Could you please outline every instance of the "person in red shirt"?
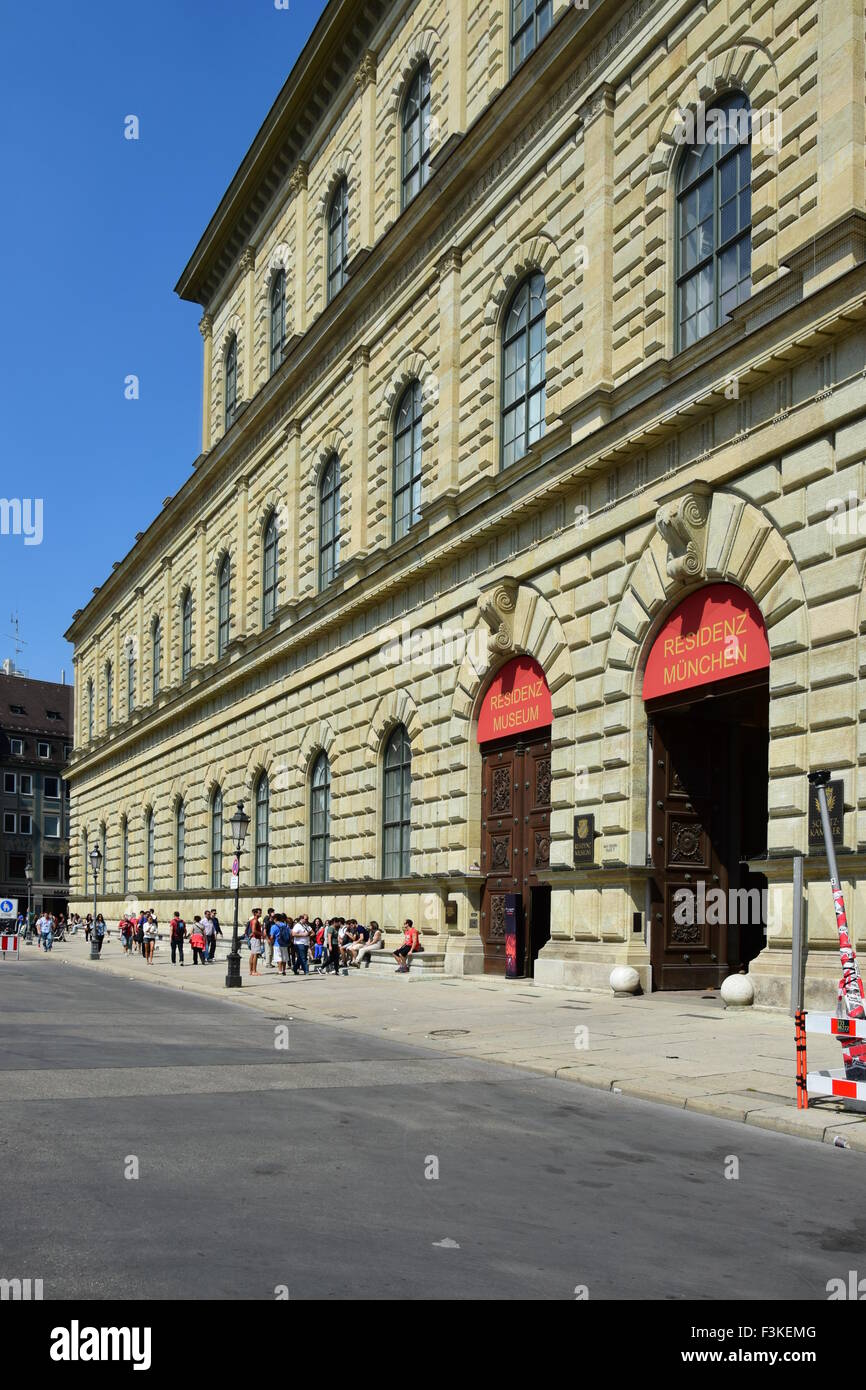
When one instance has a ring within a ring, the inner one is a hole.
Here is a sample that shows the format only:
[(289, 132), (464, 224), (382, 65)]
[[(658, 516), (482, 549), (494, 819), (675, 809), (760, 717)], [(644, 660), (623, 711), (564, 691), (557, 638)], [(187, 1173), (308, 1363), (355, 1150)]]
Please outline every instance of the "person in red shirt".
[(416, 953), (423, 952), (424, 948), (420, 943), (420, 933), (413, 925), (412, 919), (405, 919), (403, 926), (403, 944), (392, 953), (398, 963), (396, 973), (409, 973), (411, 956)]
[(205, 948), (206, 944), (200, 916), (195, 916), (193, 929), (190, 935), (190, 943), (193, 954), (193, 964), (205, 963)]

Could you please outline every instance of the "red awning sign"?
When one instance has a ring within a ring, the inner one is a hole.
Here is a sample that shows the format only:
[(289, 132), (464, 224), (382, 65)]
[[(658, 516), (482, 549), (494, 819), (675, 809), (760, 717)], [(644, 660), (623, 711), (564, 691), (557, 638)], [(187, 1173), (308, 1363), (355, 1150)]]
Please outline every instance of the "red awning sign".
[(480, 743), (547, 727), (552, 723), (552, 703), (550, 693), (542, 667), (532, 657), (520, 656), (509, 661), (494, 678), (484, 697), (479, 716), (477, 737)]
[(767, 668), (771, 662), (765, 626), (758, 606), (746, 592), (733, 584), (721, 583), (704, 587), (683, 600), (665, 621), (650, 651), (643, 682), (643, 699), (648, 700)]

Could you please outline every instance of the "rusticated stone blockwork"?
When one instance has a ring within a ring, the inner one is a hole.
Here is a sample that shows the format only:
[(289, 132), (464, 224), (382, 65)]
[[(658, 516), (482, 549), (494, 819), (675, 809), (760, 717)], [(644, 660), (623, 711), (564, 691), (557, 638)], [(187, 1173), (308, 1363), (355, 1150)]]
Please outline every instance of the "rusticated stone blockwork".
[[(349, 0), (321, 19), (305, 73), (291, 75), (258, 138), (274, 157), (237, 178), (176, 288), (204, 311), (203, 449), (190, 476), (73, 624), (76, 701), (72, 794), (72, 882), (85, 907), (83, 840), (106, 824), (108, 912), (131, 901), (192, 912), (228, 899), (214, 877), (214, 793), (221, 792), (225, 826), (239, 798), (251, 812), (268, 779), (267, 856), (250, 841), (243, 898), (397, 925), (407, 913), (446, 951), (446, 970), (478, 971), (482, 788), (476, 723), (485, 688), (504, 659), (526, 653), (541, 663), (552, 697), (549, 860), (550, 936), (534, 967), (539, 980), (606, 987), (611, 966), (630, 963), (652, 985), (651, 843), (644, 671), (651, 642), (678, 601), (703, 584), (738, 585), (758, 604), (770, 642), (767, 879), (787, 892), (792, 854), (808, 851), (806, 772), (825, 764), (844, 782), (843, 847), (854, 929), (862, 938), (866, 823), (866, 612), (862, 601), (866, 555), (864, 6), (851, 0), (551, 5), (551, 30), (512, 73), (510, 5), (504, 0), (356, 4)], [(752, 142), (748, 178), (750, 282), (728, 317), (686, 347), (679, 342), (677, 285), (683, 266), (677, 205), (685, 126), (735, 93), (766, 120)], [(786, 1003), (791, 915), (779, 909), (751, 969), (761, 1002)], [(812, 1001), (832, 996), (834, 928), (818, 866), (809, 892)], [(314, 882), (312, 775), (322, 752), (330, 770), (329, 883)], [(401, 728), (411, 750), (409, 826), (395, 858), (388, 767)], [(415, 185), (403, 136), (415, 92), (429, 141)], [(595, 864), (582, 874), (572, 867), (574, 816), (595, 814)], [(524, 390), (533, 427), (515, 450), (511, 400)], [(332, 213), (339, 188), (347, 188), (346, 242), (336, 260)], [(226, 356), (236, 345), (238, 413), (226, 421)], [(106, 727), (106, 663), (114, 668), (114, 723)], [(177, 808), (183, 802), (185, 832), (180, 883)], [(511, 370), (524, 349), (532, 365), (526, 382)], [(151, 884), (146, 826), (154, 814)]]

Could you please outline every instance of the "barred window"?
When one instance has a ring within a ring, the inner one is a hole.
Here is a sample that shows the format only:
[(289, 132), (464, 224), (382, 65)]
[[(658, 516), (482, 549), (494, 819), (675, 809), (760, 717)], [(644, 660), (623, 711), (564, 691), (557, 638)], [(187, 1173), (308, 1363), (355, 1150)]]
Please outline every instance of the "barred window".
[(279, 529), (277, 516), (274, 511), (269, 517), (263, 532), (263, 576), (262, 599), (262, 624), (265, 628), (274, 620), (278, 603)]
[(341, 519), (340, 514), (340, 463), (337, 455), (333, 455), (324, 468), (320, 484), (319, 549), (319, 589), (325, 589), (335, 577), (339, 561)]
[(431, 76), (429, 64), (424, 63), (416, 70), (407, 91), (402, 110), (402, 208), (406, 207), (428, 181), (430, 153)]
[(707, 119), (707, 140), (684, 150), (677, 173), (676, 222), (677, 348), (684, 349), (724, 323), (733, 309), (751, 295), (751, 112), (747, 97), (739, 92), (714, 102)]
[(132, 715), (135, 709), (136, 687), (136, 673), (135, 650), (133, 642), (129, 641), (127, 648), (127, 703), (128, 715)]
[(397, 540), (406, 534), (420, 519), (422, 465), (422, 437), (423, 421), (421, 382), (413, 381), (405, 391), (399, 405), (395, 419), (394, 442), (393, 513), (393, 538)]
[(330, 206), (328, 220), (328, 260), (327, 289), (329, 302), (345, 283), (347, 277), (348, 255), (348, 187), (346, 179), (342, 179), (335, 190)]
[(176, 818), (176, 890), (183, 891), (185, 884), (185, 804), (181, 801), (177, 807)]
[(257, 782), (255, 794), (255, 854), (254, 877), (256, 886), (262, 886), (269, 882), (269, 782), (266, 774), (262, 773)]
[(230, 558), (227, 554), (221, 562), (218, 573), (218, 614), (217, 654), (220, 658), (226, 651), (231, 635), (231, 565)]
[(544, 275), (537, 271), (519, 287), (512, 300), (504, 323), (502, 350), (502, 466), (506, 467), (523, 456), (544, 433), (546, 398), (546, 289)]
[(191, 591), (187, 590), (184, 596), (182, 606), (182, 660), (181, 665), (182, 679), (186, 679), (190, 672), (192, 663), (192, 596)]
[(386, 878), (404, 877), (410, 873), (411, 806), (411, 748), (407, 731), (403, 725), (398, 725), (391, 734), (386, 747), (384, 759), (383, 835), (384, 853), (383, 871)]
[(311, 799), (310, 874), (313, 881), (325, 882), (329, 879), (330, 861), (330, 767), (326, 752), (321, 752), (315, 761), (311, 781)]
[(158, 695), (160, 689), (161, 667), (161, 624), (159, 618), (153, 620), (152, 631), (152, 692), (154, 700)]
[(236, 413), (237, 401), (237, 338), (233, 335), (226, 351), (225, 362), (225, 430), (229, 429), (234, 421)]
[(128, 894), (129, 890), (129, 851), (128, 820), (124, 816), (121, 822), (121, 846), (122, 868), (122, 892), (124, 896)]
[(211, 806), (211, 887), (218, 889), (223, 888), (223, 800), (221, 788), (217, 787), (213, 794)]
[(552, 21), (552, 0), (511, 0), (511, 69), (512, 75), (537, 46), (550, 29)]
[(155, 886), (155, 819), (153, 810), (150, 810), (147, 815), (146, 830), (146, 885), (147, 891), (153, 891)]
[(270, 299), (270, 368), (272, 374), (281, 365), (285, 337), (286, 315), (286, 276), (284, 270), (280, 270), (273, 280)]
[(112, 662), (107, 662), (105, 670), (106, 712), (106, 726), (109, 727), (113, 722), (114, 705), (113, 701), (114, 689), (113, 671)]

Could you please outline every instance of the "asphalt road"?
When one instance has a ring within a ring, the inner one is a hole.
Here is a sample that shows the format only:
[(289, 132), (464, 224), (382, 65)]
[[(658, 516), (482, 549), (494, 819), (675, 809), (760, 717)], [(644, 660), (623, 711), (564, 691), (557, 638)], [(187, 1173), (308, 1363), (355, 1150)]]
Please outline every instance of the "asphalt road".
[[(289, 1019), (287, 1049), (274, 1030), (288, 1022), (245, 1007), (67, 967), (25, 961), (0, 973), (0, 1172), (19, 1177), (0, 1205), (0, 1278), (42, 1278), (45, 1299), (273, 1299), (283, 1285), (291, 1298), (571, 1299), (585, 1285), (591, 1299), (827, 1299), (826, 1282), (866, 1264), (866, 1221), (860, 1214), (866, 1159), (857, 1154), (486, 1064)], [(739, 1161), (739, 1179), (724, 1177), (731, 1155)]]

